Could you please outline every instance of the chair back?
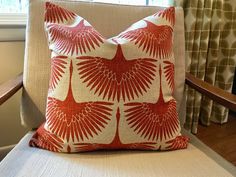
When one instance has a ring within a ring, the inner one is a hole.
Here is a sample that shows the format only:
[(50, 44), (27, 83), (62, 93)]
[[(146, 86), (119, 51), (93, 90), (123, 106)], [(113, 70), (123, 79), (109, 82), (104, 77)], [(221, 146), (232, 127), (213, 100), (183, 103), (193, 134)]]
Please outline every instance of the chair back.
[[(24, 66), (23, 86), (23, 92), (21, 108), (21, 114), (22, 124), (31, 129), (36, 128), (45, 120), (46, 100), (49, 83), (50, 67), (50, 51), (48, 47), (48, 44), (44, 30), (44, 18), (45, 0), (29, 0), (29, 9), (26, 33), (26, 42)], [(126, 29), (135, 22), (140, 20), (145, 17), (153, 14), (164, 7), (148, 6), (137, 6), (123, 5), (99, 3), (76, 1), (61, 1), (51, 0), (50, 2), (57, 4), (70, 10), (86, 19), (92, 25), (105, 37), (109, 38), (117, 35)], [(174, 96), (177, 101), (177, 107), (180, 117), (182, 123), (185, 116), (185, 111), (182, 105), (186, 102), (183, 98), (185, 75), (184, 37), (184, 23), (183, 8), (176, 8), (176, 24), (174, 30), (174, 42), (175, 66), (175, 89)]]

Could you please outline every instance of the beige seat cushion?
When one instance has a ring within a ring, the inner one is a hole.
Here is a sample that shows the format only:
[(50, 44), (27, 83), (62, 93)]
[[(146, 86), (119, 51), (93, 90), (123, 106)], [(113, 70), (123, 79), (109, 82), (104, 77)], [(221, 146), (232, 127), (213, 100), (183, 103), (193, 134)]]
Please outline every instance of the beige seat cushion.
[[(21, 111), (22, 123), (30, 128), (36, 128), (45, 120), (44, 116), (45, 112), (47, 91), (49, 82), (50, 64), (50, 54), (43, 26), (45, 0), (31, 0), (29, 3), (30, 10), (29, 11), (29, 16), (26, 34), (26, 48), (25, 53), (24, 76), (24, 85)], [(51, 1), (76, 13), (88, 20), (103, 36), (107, 37), (115, 36), (135, 22), (145, 17), (155, 13), (159, 10), (164, 8), (158, 7), (138, 6), (116, 5), (99, 3), (79, 2), (71, 1), (70, 3), (63, 1), (56, 1)], [(180, 119), (183, 120), (185, 116), (185, 110), (179, 108), (184, 108), (182, 101), (185, 77), (184, 46), (184, 23), (183, 10), (180, 8), (176, 8), (176, 24), (174, 30), (175, 39), (174, 40), (174, 52), (176, 61), (175, 80), (175, 87), (176, 89), (174, 95), (177, 101), (177, 107), (180, 115)]]
[[(195, 142), (194, 138), (192, 136), (192, 143), (190, 144), (188, 149), (168, 152), (127, 151), (105, 151), (85, 153), (75, 154), (68, 154), (56, 153), (36, 148), (32, 148), (28, 146), (28, 142), (33, 132), (27, 134), (2, 162), (0, 165), (0, 176), (3, 177), (158, 177), (164, 176), (171, 177), (231, 177), (236, 175), (236, 168), (229, 164), (220, 157), (215, 154), (217, 160), (221, 165), (217, 163), (207, 155), (214, 153), (201, 145), (201, 144)], [(206, 154), (200, 150), (205, 148)]]

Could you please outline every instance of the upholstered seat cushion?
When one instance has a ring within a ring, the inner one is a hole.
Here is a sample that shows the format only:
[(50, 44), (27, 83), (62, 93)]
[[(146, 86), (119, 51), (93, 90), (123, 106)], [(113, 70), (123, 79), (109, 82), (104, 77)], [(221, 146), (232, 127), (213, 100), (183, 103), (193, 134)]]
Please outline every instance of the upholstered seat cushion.
[[(65, 154), (52, 152), (36, 148), (31, 148), (28, 146), (28, 142), (31, 137), (33, 132), (29, 132), (7, 156), (0, 165), (0, 176), (4, 177), (79, 177), (140, 177), (154, 177), (159, 176), (188, 177), (192, 176), (197, 177), (230, 177), (236, 175), (236, 169), (222, 158), (205, 146), (191, 135), (191, 143), (188, 149), (166, 152), (127, 151), (101, 151), (76, 154)], [(216, 161), (215, 162), (212, 158), (213, 156)]]

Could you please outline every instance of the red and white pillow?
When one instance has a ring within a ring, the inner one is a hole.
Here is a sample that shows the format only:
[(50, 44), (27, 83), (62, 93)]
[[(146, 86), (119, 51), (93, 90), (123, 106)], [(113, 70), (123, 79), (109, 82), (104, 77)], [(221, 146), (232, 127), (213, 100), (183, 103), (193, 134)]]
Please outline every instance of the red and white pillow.
[(188, 138), (181, 135), (175, 100), (173, 97), (174, 79), (173, 30), (175, 18), (175, 9), (171, 7), (143, 19), (139, 21), (123, 32), (112, 38), (106, 39), (98, 32), (83, 18), (70, 11), (51, 3), (46, 2), (45, 29), (48, 35), (49, 47), (52, 51), (51, 58), (51, 75), (47, 100), (46, 121), (36, 132), (30, 141), (29, 145), (59, 152), (73, 152), (90, 151), (100, 149), (131, 149), (154, 150), (173, 150), (187, 147)]

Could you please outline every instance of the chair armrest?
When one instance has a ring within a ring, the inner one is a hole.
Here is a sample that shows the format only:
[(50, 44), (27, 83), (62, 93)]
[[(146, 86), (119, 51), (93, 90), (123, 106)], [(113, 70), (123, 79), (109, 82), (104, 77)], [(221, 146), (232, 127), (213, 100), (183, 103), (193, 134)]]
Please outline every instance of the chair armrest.
[(0, 163), (2, 159), (3, 161), (3, 158), (15, 147), (15, 143), (14, 145), (4, 146), (5, 147), (0, 147)]
[(8, 81), (0, 85), (0, 106), (3, 103), (16, 93), (23, 85), (23, 75), (22, 73), (20, 74), (15, 78)]
[(196, 90), (201, 93), (220, 104), (230, 109), (231, 110), (236, 111), (236, 95), (234, 95), (228, 92), (214, 86), (210, 84), (205, 82), (202, 80), (195, 77), (189, 73), (186, 73), (186, 77), (185, 81), (187, 85), (188, 85)]

